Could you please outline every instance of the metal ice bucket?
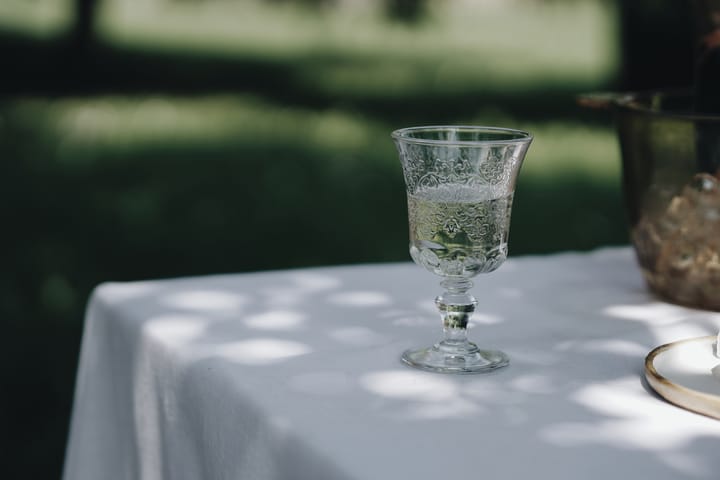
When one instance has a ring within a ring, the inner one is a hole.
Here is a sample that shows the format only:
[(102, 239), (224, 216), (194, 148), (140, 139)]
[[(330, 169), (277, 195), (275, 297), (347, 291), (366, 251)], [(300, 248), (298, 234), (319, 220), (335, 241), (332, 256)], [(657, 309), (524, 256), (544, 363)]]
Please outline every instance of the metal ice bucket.
[(693, 113), (693, 97), (688, 93), (666, 92), (623, 94), (594, 99), (597, 105), (604, 103), (615, 111), (623, 164), (623, 187), (632, 243), (644, 277), (650, 289), (668, 301), (699, 308), (720, 310), (720, 116)]

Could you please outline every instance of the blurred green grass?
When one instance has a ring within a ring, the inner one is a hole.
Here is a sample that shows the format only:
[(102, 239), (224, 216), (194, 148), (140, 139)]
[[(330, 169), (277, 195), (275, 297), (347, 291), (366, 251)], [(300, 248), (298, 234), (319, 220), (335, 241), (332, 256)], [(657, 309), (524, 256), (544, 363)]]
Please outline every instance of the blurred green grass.
[(285, 62), (315, 58), (329, 60), (324, 64), (309, 64), (304, 73), (309, 84), (345, 93), (370, 92), (385, 96), (394, 96), (435, 86), (444, 89), (462, 89), (500, 86), (507, 91), (525, 89), (535, 83), (571, 82), (601, 85), (614, 75), (617, 54), (615, 12), (612, 3), (595, 1), (553, 2), (522, 1), (510, 4), (499, 2), (430, 2), (429, 18), (414, 25), (392, 22), (380, 14), (374, 2), (348, 2), (349, 7), (340, 9), (308, 10), (290, 2), (181, 2), (171, 5), (166, 2), (147, 2), (144, 9), (127, 0), (107, 0), (101, 13), (100, 32), (115, 44), (139, 47), (149, 45), (166, 50), (250, 57), (256, 56)]
[(586, 249), (627, 242), (620, 196), (618, 147), (606, 120), (575, 106), (575, 94), (611, 87), (617, 74), (616, 14), (611, 2), (486, 2), (432, 3), (431, 15), (416, 25), (392, 23), (363, 1), (321, 10), (253, 2), (150, 2), (110, 0), (102, 2), (98, 38), (80, 69), (58, 53), (72, 16), (59, 6), (69, 1), (0, 2), (0, 36), (26, 57), (9, 72), (8, 81), (19, 92), (0, 98), (0, 210), (6, 233), (1, 237), (5, 275), (0, 276), (0, 299), (8, 333), (1, 345), (0, 375), (11, 392), (2, 411), (20, 450), (6, 468), (33, 478), (56, 477), (62, 461), (84, 305), (92, 288), (102, 281), (366, 262), (408, 261), (405, 195), (399, 163), (389, 135), (393, 129), (414, 124), (458, 123), (499, 125), (530, 130), (536, 136), (520, 176), (513, 212), (510, 255)]
[(5, 31), (9, 31), (27, 36), (38, 38), (50, 38), (66, 32), (71, 26), (73, 19), (72, 0), (39, 0), (35, 1), (15, 0), (6, 0), (0, 3), (0, 28)]

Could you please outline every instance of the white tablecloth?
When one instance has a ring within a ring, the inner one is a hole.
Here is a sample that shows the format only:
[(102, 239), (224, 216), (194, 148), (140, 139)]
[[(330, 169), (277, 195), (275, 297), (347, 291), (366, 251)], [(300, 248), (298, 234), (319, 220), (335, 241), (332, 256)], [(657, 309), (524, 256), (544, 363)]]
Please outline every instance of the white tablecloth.
[(419, 371), (400, 364), (399, 355), (405, 348), (433, 343), (442, 333), (432, 298), (440, 292), (437, 278), (411, 263), (311, 269), (101, 285), (93, 294), (87, 313), (64, 477), (68, 480), (161, 479), (220, 479), (381, 480), (475, 478), (512, 479), (718, 479), (720, 475), (720, 422), (672, 406), (653, 394), (643, 382), (643, 358), (654, 346), (678, 339), (718, 333), (720, 316), (662, 303), (647, 293), (629, 248), (593, 252), (509, 259), (496, 273), (477, 277), (473, 291), (479, 303), (470, 337), (481, 345), (503, 348), (511, 357), (511, 366), (489, 375), (450, 376)]

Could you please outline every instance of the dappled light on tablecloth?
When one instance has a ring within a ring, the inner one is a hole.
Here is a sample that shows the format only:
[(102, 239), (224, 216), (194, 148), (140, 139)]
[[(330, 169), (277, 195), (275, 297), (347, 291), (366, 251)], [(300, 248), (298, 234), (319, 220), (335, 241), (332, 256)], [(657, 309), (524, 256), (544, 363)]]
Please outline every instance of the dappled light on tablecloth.
[(613, 317), (643, 322), (653, 325), (665, 325), (680, 321), (688, 317), (688, 310), (682, 307), (661, 302), (651, 302), (653, 303), (625, 305), (611, 305), (604, 309), (603, 313)]
[[(626, 377), (602, 384), (591, 384), (581, 388), (572, 395), (572, 400), (599, 415), (585, 421), (559, 423), (548, 425), (540, 431), (541, 437), (554, 444), (572, 448), (579, 448), (590, 445), (600, 446), (605, 445), (615, 448), (623, 448), (656, 452), (659, 460), (685, 474), (705, 475), (709, 473), (710, 466), (700, 458), (694, 458), (691, 451), (686, 450), (697, 439), (705, 435), (717, 435), (717, 427), (703, 416), (692, 414), (671, 417), (666, 414), (668, 405), (647, 394), (644, 390), (633, 388), (640, 380), (635, 377)], [(682, 457), (693, 458), (693, 462), (679, 462)]]
[(350, 307), (370, 307), (385, 306), (392, 303), (392, 299), (386, 293), (371, 291), (351, 291), (334, 294), (328, 297), (328, 301), (333, 304)]
[(248, 301), (247, 297), (234, 292), (210, 290), (192, 290), (194, 291), (180, 292), (167, 295), (161, 298), (161, 302), (169, 306), (186, 310), (209, 311), (217, 312), (228, 311), (239, 311)]
[(105, 283), (99, 286), (96, 291), (102, 293), (107, 302), (111, 304), (116, 304), (125, 301), (135, 300), (141, 297), (155, 293), (158, 287), (154, 282), (134, 282), (132, 283)]
[(312, 349), (304, 343), (293, 341), (270, 338), (258, 338), (239, 341), (228, 342), (216, 345), (207, 351), (208, 355), (225, 359), (231, 362), (247, 365), (254, 365), (258, 366), (274, 364), (288, 360), (292, 358), (310, 353)]
[(294, 272), (288, 275), (287, 281), (268, 288), (261, 289), (260, 292), (268, 301), (275, 305), (281, 305), (285, 306), (294, 305), (306, 301), (314, 295), (337, 288), (342, 284), (338, 279), (330, 275), (311, 272), (299, 273), (301, 272)]
[(421, 372), (398, 370), (391, 370), (366, 374), (360, 379), (360, 383), (363, 388), (375, 394), (390, 399), (407, 401), (402, 409), (398, 409), (394, 414), (397, 418), (406, 420), (463, 418), (468, 415), (480, 413), (484, 410), (482, 406), (471, 400), (460, 395), (457, 386), (451, 379), (440, 376), (429, 376)]
[(457, 393), (457, 387), (451, 378), (440, 376), (433, 376), (408, 370), (389, 370), (366, 374), (360, 380), (361, 385), (368, 390), (376, 394), (390, 398), (407, 399), (421, 401), (443, 402), (448, 400)]
[(244, 318), (244, 324), (249, 328), (261, 330), (294, 330), (303, 326), (306, 315), (290, 310), (272, 310), (266, 312), (250, 315)]
[(203, 334), (208, 319), (205, 316), (167, 313), (152, 317), (146, 320), (143, 326), (143, 332), (152, 337), (156, 341), (177, 348), (196, 340)]

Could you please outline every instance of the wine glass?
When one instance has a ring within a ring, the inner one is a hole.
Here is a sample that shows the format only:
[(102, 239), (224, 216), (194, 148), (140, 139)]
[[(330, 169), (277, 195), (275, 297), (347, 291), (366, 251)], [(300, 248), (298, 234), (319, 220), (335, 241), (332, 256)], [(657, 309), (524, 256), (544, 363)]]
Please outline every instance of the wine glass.
[(478, 274), (495, 271), (507, 257), (511, 207), (518, 173), (533, 136), (525, 131), (502, 128), (471, 126), (428, 126), (406, 128), (394, 131), (392, 136), (399, 153), (406, 185), (410, 236), (410, 253), (414, 262), (442, 278), (441, 285), (445, 291), (434, 300), (443, 320), (444, 339), (432, 346), (403, 352), (402, 359), (406, 364), (425, 370), (444, 373), (483, 373), (508, 365), (508, 356), (500, 351), (482, 349), (467, 339), (467, 325), (478, 302), (468, 292), (474, 284), (470, 279)]

